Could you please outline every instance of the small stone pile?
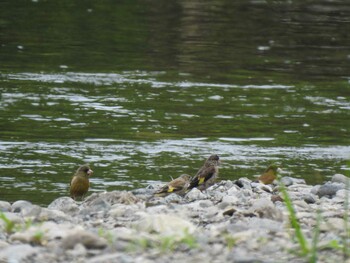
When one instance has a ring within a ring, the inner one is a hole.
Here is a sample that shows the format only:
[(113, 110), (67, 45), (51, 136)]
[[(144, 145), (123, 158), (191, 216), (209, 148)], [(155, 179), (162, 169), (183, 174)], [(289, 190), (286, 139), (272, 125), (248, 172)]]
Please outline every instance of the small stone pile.
[[(234, 181), (221, 181), (204, 191), (193, 189), (184, 196), (173, 194), (164, 197), (154, 197), (153, 194), (161, 185), (153, 185), (146, 188), (132, 191), (117, 191), (91, 194), (85, 201), (78, 203), (68, 197), (62, 197), (55, 200), (47, 207), (41, 207), (26, 201), (17, 201), (12, 204), (0, 200), (0, 262), (86, 262), (90, 263), (125, 262), (247, 262), (308, 262), (309, 255), (301, 255), (299, 243), (295, 240), (295, 232), (290, 223), (290, 216), (279, 190), (279, 186), (258, 184), (246, 178), (241, 178)], [(293, 204), (296, 215), (310, 247), (314, 235), (318, 233), (317, 246), (317, 255), (319, 262), (343, 262), (343, 251), (337, 247), (343, 245), (345, 229), (346, 198), (350, 197), (350, 192), (345, 188), (349, 180), (343, 175), (335, 174), (330, 182), (315, 186), (307, 185), (304, 180), (288, 177), (281, 178), (280, 183), (285, 185)]]

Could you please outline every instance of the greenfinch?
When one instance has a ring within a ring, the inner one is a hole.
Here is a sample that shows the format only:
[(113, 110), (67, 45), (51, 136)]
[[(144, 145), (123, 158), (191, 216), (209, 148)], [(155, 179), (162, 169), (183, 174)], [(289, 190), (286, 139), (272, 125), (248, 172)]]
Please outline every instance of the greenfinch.
[(188, 188), (188, 189), (197, 188), (200, 190), (204, 190), (211, 186), (215, 183), (216, 178), (218, 177), (219, 171), (218, 167), (219, 165), (219, 156), (217, 155), (211, 155), (205, 162), (203, 166), (201, 167), (197, 173), (192, 179)]
[(70, 195), (75, 201), (78, 197), (79, 198), (83, 199), (85, 195), (88, 191), (90, 185), (89, 181), (89, 177), (93, 174), (93, 172), (87, 164), (86, 166), (86, 164), (79, 167), (73, 176), (70, 183)]
[(277, 174), (280, 169), (276, 164), (273, 164), (269, 166), (265, 171), (258, 179), (259, 182), (263, 184), (272, 184), (275, 179), (277, 178)]
[(172, 193), (177, 193), (175, 194), (181, 195), (185, 194), (186, 191), (189, 185), (191, 178), (190, 176), (186, 174), (182, 174), (181, 176), (173, 180), (166, 185), (164, 186), (155, 193), (156, 196), (164, 196), (168, 195)]

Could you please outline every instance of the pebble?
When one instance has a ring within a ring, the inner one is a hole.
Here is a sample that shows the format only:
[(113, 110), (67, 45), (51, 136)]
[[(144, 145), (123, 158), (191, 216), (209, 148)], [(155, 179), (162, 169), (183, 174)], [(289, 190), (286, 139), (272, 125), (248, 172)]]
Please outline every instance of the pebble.
[(332, 176), (331, 182), (338, 183), (342, 183), (344, 184), (349, 183), (350, 185), (350, 179), (344, 175), (342, 174), (336, 174)]
[(200, 191), (200, 190), (196, 188), (192, 188), (194, 189), (191, 189), (191, 191), (187, 193), (185, 197), (189, 202), (194, 201), (196, 200), (207, 199), (207, 196)]
[(312, 204), (316, 203), (316, 200), (312, 194), (307, 194), (303, 196), (303, 200), (308, 204)]
[(4, 249), (0, 250), (0, 262), (7, 262), (11, 263), (28, 262), (27, 259), (40, 251), (38, 247), (34, 247), (30, 245), (26, 244), (13, 244), (15, 245), (8, 246)]
[(280, 181), (283, 185), (288, 186), (293, 185), (294, 182), (292, 178), (290, 177), (282, 177), (280, 180)]
[(59, 210), (65, 213), (70, 215), (74, 215), (78, 213), (79, 212), (79, 208), (77, 204), (72, 198), (68, 197), (61, 197), (51, 202), (53, 203), (49, 204), (48, 209)]
[[(253, 182), (245, 177), (235, 181), (227, 180), (221, 181), (203, 192), (195, 188), (188, 192), (184, 197), (174, 194), (164, 197), (152, 197), (157, 185), (150, 186), (143, 190), (102, 192), (93, 193), (82, 202), (76, 202), (68, 197), (62, 197), (55, 200), (47, 207), (41, 207), (23, 200), (10, 204), (6, 201), (0, 202), (0, 208), (6, 220), (0, 220), (0, 230), (6, 229), (7, 219), (14, 225), (7, 231), (0, 231), (0, 262), (103, 262), (153, 262), (157, 263), (172, 262), (304, 262), (305, 258), (290, 252), (298, 250), (298, 245), (292, 237), (294, 232), (291, 226), (289, 213), (278, 189)], [(303, 180), (290, 177), (282, 178), (288, 192), (303, 232), (309, 238), (313, 236), (317, 222), (317, 212), (321, 213), (320, 231), (318, 239), (319, 244), (327, 245), (341, 239), (344, 224), (343, 219), (345, 211), (344, 204), (349, 192), (345, 190), (344, 176), (334, 175), (332, 181), (318, 186), (307, 185)], [(329, 248), (318, 253), (320, 262), (342, 262), (342, 250)]]
[(8, 202), (4, 201), (0, 201), (0, 212), (10, 212), (11, 210), (11, 204)]
[(64, 238), (62, 240), (62, 247), (67, 250), (68, 249), (74, 249), (77, 244), (81, 244), (88, 249), (102, 249), (106, 247), (107, 247), (107, 241), (104, 239), (99, 237), (95, 234), (93, 234), (84, 230), (76, 230), (68, 235)]
[(325, 196), (326, 197), (332, 198), (337, 192), (338, 190), (346, 188), (344, 187), (346, 186), (342, 183), (331, 183), (327, 182), (326, 184), (320, 186), (316, 193), (319, 197), (320, 198)]

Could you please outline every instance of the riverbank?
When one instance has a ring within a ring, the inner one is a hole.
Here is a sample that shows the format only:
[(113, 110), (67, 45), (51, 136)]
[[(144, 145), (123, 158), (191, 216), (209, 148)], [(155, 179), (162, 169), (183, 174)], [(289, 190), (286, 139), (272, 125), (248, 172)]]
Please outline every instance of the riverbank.
[(319, 262), (350, 262), (345, 234), (350, 228), (350, 222), (345, 214), (349, 193), (346, 189), (347, 177), (336, 173), (330, 182), (314, 186), (305, 184), (304, 180), (287, 177), (280, 179), (287, 191), (306, 242), (307, 251), (303, 250), (299, 240), (295, 238), (296, 226), (291, 223), (291, 213), (287, 208), (279, 186), (266, 186), (244, 178), (234, 181), (221, 181), (203, 192), (193, 189), (183, 197), (173, 194), (166, 197), (152, 197), (152, 193), (162, 185), (155, 185), (133, 191), (117, 191), (102, 193), (94, 193), (82, 202), (76, 202), (68, 197), (57, 198), (47, 207), (41, 207), (22, 200), (11, 204), (5, 201), (0, 201), (0, 230), (0, 262), (103, 262), (269, 262), (310, 262), (310, 257), (316, 256)]

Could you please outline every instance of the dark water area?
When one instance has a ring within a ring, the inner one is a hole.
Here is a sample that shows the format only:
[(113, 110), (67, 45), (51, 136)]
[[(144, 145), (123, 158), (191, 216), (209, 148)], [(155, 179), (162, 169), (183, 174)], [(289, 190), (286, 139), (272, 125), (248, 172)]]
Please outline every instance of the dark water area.
[(201, 1), (13, 1), (0, 1), (0, 200), (12, 201), (22, 199), (45, 205), (57, 197), (67, 195), (70, 178), (80, 164), (89, 163), (94, 171), (90, 192), (139, 188), (160, 181), (164, 182), (183, 173), (194, 175), (207, 157), (213, 153), (219, 154), (222, 160), (220, 179), (253, 178), (274, 161), (282, 166), (283, 174), (304, 179), (311, 184), (323, 183), (335, 173), (350, 174), (350, 1), (212, 1), (208, 3)]

